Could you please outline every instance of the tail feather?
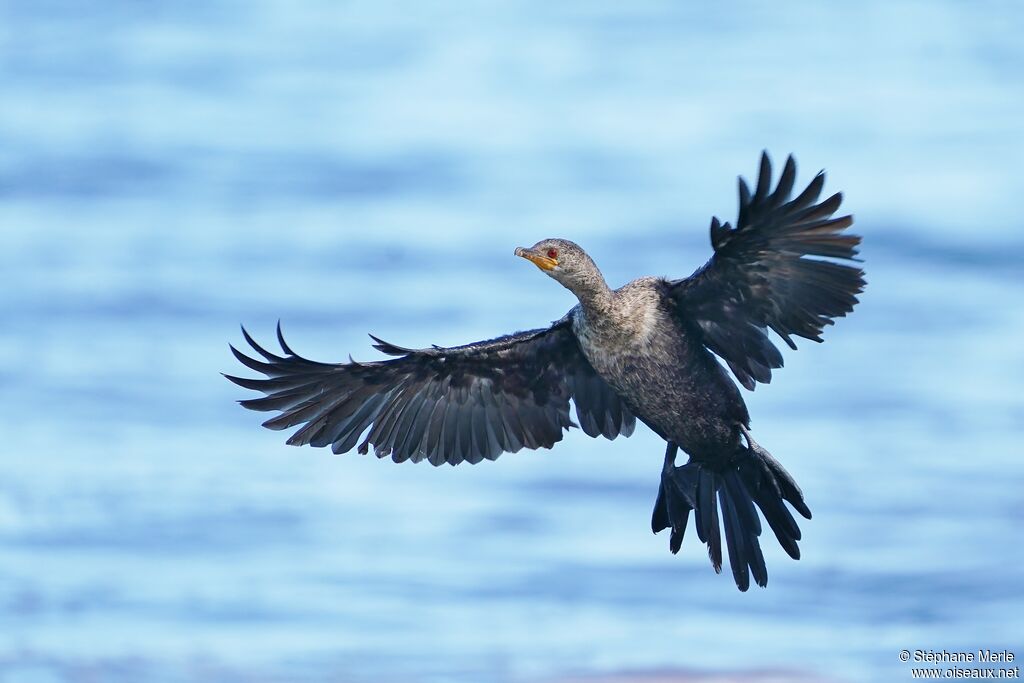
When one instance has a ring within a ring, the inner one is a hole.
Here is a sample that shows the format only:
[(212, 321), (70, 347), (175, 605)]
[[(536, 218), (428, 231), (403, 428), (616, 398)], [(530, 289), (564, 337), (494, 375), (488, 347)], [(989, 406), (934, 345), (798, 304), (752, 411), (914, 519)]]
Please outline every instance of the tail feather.
[(725, 531), (729, 560), (737, 587), (742, 591), (746, 591), (749, 587), (749, 577), (748, 564), (746, 560), (745, 535), (745, 528), (741, 526), (735, 503), (731, 493), (726, 494), (727, 489), (723, 489), (723, 494), (720, 499), (725, 525)]
[(700, 540), (708, 545), (709, 556), (716, 573), (720, 573), (723, 559), (718, 507), (715, 503), (715, 497), (719, 490), (719, 478), (714, 471), (704, 468), (698, 468), (698, 505), (696, 512), (697, 527)]
[(652, 519), (654, 533), (671, 527), (670, 550), (675, 554), (680, 548), (691, 510), (695, 515), (695, 528), (698, 538), (708, 546), (709, 557), (716, 572), (720, 572), (723, 560), (721, 531), (724, 526), (726, 548), (736, 586), (742, 591), (748, 590), (751, 576), (757, 585), (765, 586), (769, 578), (759, 540), (762, 528), (759, 510), (785, 551), (795, 559), (799, 559), (800, 529), (785, 503), (789, 503), (807, 519), (811, 516), (798, 486), (785, 469), (751, 438), (746, 446), (738, 446), (739, 451), (727, 465), (692, 460), (679, 467), (674, 466), (675, 446), (670, 444)]
[(727, 494), (720, 497), (723, 510), (727, 510), (726, 538), (730, 543), (730, 562), (737, 585), (744, 592), (749, 586), (748, 567), (758, 585), (765, 586), (767, 582), (767, 570), (758, 540), (761, 530), (761, 525), (755, 509), (753, 500), (735, 470), (728, 470), (724, 476)]

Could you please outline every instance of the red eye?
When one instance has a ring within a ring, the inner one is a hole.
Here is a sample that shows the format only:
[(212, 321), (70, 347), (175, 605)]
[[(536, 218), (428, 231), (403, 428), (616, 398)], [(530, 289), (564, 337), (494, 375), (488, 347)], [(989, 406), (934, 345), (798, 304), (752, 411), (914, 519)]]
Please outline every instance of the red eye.
[(557, 256), (557, 250), (553, 248), (552, 248), (547, 251), (547, 257), (551, 259), (555, 259)]

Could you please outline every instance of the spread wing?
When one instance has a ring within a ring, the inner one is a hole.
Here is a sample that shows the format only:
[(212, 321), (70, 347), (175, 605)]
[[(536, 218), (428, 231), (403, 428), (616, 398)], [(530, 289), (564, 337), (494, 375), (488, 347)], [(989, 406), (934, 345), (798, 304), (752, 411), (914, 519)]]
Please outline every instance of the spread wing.
[(865, 283), (861, 269), (846, 262), (855, 261), (860, 237), (842, 232), (853, 223), (852, 215), (833, 217), (843, 198), (839, 192), (819, 203), (825, 176), (821, 171), (795, 199), (790, 199), (797, 169), (793, 157), (788, 157), (775, 191), (770, 191), (772, 168), (767, 152), (761, 158), (758, 182), (752, 195), (742, 176), (739, 180), (739, 214), (735, 228), (713, 217), (710, 230), (714, 256), (691, 277), (670, 282), (670, 291), (683, 319), (697, 325), (705, 346), (725, 360), (743, 386), (753, 391), (756, 382), (769, 383), (772, 368), (783, 367), (782, 356), (767, 336), (767, 327), (775, 331), (791, 348), (796, 349), (792, 335), (820, 342), (823, 328), (852, 310)]
[(630, 436), (636, 420), (611, 387), (598, 377), (580, 350), (567, 316), (549, 328), (518, 333), (454, 348), (434, 347), (416, 350), (399, 347), (373, 337), (376, 349), (395, 358), (375, 362), (335, 364), (314, 362), (295, 354), (285, 341), (278, 324), (277, 335), (284, 356), (266, 351), (242, 328), (245, 339), (262, 360), (249, 357), (232, 347), (233, 354), (247, 367), (267, 377), (255, 379), (226, 376), (239, 386), (263, 392), (265, 397), (239, 401), (244, 407), (260, 411), (276, 411), (280, 414), (263, 423), (266, 428), (280, 430), (302, 425), (286, 442), (292, 445), (330, 446), (335, 454), (356, 448), (363, 454), (372, 446), (377, 457), (390, 456), (395, 462), (429, 460), (433, 465), (480, 461), (525, 448), (552, 447), (571, 425), (568, 400), (573, 399), (580, 424), (588, 436)]

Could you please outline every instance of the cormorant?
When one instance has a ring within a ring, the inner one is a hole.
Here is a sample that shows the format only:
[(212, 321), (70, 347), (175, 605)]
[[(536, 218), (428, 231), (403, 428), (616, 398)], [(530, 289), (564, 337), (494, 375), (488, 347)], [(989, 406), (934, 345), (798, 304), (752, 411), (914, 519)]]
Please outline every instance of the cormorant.
[[(733, 575), (739, 590), (747, 590), (750, 578), (765, 587), (768, 576), (759, 543), (761, 525), (756, 506), (789, 556), (799, 560), (800, 529), (785, 502), (807, 519), (812, 516), (794, 479), (749, 433), (749, 414), (737, 387), (720, 363), (722, 359), (745, 389), (768, 381), (784, 360), (766, 332), (770, 328), (794, 350), (793, 335), (820, 342), (823, 328), (852, 310), (865, 283), (861, 269), (842, 261), (855, 261), (860, 237), (842, 232), (852, 224), (852, 216), (833, 217), (843, 197), (838, 193), (818, 203), (825, 176), (821, 171), (797, 197), (791, 199), (797, 167), (790, 155), (772, 192), (770, 158), (764, 152), (754, 193), (739, 177), (739, 213), (735, 228), (713, 217), (710, 232), (714, 255), (688, 278), (641, 277), (613, 291), (591, 259), (575, 242), (551, 238), (514, 251), (575, 294), (580, 303), (549, 327), (450, 348), (413, 349), (396, 346), (371, 335), (376, 349), (394, 358), (377, 362), (321, 363), (302, 358), (286, 344), (278, 324), (277, 335), (284, 356), (266, 351), (243, 329), (244, 338), (264, 360), (253, 359), (232, 348), (237, 359), (266, 379), (227, 378), (267, 396), (239, 402), (246, 408), (280, 413), (263, 424), (275, 431), (301, 425), (286, 443), (332, 448), (333, 453), (373, 451), (396, 462), (427, 460), (434, 465), (494, 460), (503, 452), (552, 447), (569, 427), (579, 426), (588, 436), (630, 436), (637, 418), (668, 442), (652, 522), (654, 533), (670, 527), (670, 551), (678, 552), (692, 510), (698, 538), (707, 545), (715, 572), (722, 571), (721, 521)], [(679, 447), (690, 456), (685, 465), (674, 464)], [(569, 400), (574, 401), (578, 425), (570, 419)]]

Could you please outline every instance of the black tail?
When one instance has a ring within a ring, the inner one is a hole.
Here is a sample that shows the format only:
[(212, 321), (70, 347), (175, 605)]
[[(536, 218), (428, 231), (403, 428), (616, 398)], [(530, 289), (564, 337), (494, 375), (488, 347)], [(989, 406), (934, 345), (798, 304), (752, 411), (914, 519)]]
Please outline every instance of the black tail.
[(767, 571), (758, 539), (761, 532), (761, 523), (755, 507), (759, 509), (787, 553), (794, 559), (799, 559), (800, 528), (783, 501), (787, 501), (803, 516), (810, 520), (811, 514), (795, 481), (777, 461), (747, 435), (749, 446), (739, 446), (735, 457), (726, 465), (690, 461), (679, 467), (673, 465), (678, 446), (669, 443), (657, 499), (652, 519), (652, 528), (655, 533), (671, 526), (670, 549), (675, 554), (680, 548), (691, 510), (695, 512), (695, 528), (699, 539), (708, 545), (709, 555), (716, 572), (721, 572), (722, 556), (719, 511), (724, 522), (726, 542), (731, 567), (737, 585), (742, 592), (748, 590), (750, 575), (760, 587), (767, 585)]

